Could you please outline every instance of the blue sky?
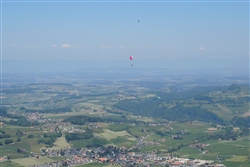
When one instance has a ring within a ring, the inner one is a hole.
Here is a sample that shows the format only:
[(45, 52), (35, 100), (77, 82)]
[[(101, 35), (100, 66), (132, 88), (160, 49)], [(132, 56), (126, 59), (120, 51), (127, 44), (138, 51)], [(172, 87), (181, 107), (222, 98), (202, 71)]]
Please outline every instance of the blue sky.
[(249, 70), (249, 2), (245, 1), (185, 1), (174, 2), (166, 1), (162, 2), (144, 1), (132, 1), (128, 2), (108, 1), (103, 2), (99, 1), (88, 2), (78, 1), (70, 2), (72, 1), (11, 1), (3, 0), (1, 4), (2, 12), (2, 57), (3, 71), (37, 70), (42, 71), (57, 69), (68, 70), (90, 67), (96, 68), (103, 67), (117, 68), (130, 66), (129, 58), (130, 54), (134, 56), (134, 67), (148, 67), (153, 68), (157, 67), (172, 68), (195, 68), (199, 69), (206, 68), (225, 68)]

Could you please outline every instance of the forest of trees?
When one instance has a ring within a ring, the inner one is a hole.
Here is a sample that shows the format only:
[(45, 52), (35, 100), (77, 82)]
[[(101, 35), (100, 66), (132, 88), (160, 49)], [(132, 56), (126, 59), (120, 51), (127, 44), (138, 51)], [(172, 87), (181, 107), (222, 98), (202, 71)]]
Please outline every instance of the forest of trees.
[(244, 126), (242, 127), (246, 127), (250, 128), (250, 116), (246, 117), (240, 117), (236, 116), (232, 118), (231, 123), (232, 125), (241, 127)]
[(73, 140), (84, 139), (89, 139), (93, 137), (93, 132), (91, 130), (87, 129), (84, 133), (67, 133), (65, 137), (65, 138), (67, 141), (68, 142)]
[(18, 126), (26, 126), (24, 127), (31, 126), (35, 126), (40, 124), (37, 122), (31, 122), (26, 119), (27, 118), (20, 116), (22, 117), (18, 117), (20, 118), (16, 120), (10, 120), (9, 123), (10, 124)]
[(55, 133), (49, 134), (46, 133), (44, 134), (42, 139), (39, 139), (36, 141), (40, 144), (41, 143), (47, 144), (45, 145), (53, 146), (53, 143), (57, 140), (55, 139), (62, 136), (62, 134), (60, 131), (59, 133)]
[(222, 140), (235, 140), (240, 136), (249, 135), (249, 129), (245, 127), (240, 127), (240, 131), (237, 131), (233, 130), (233, 127), (229, 126), (226, 127), (217, 132), (211, 134), (207, 134), (203, 135), (197, 137), (196, 140), (200, 141), (215, 140), (221, 139)]
[[(194, 105), (191, 107), (187, 107), (183, 101), (190, 99), (206, 101), (213, 104), (216, 99), (216, 102), (224, 104), (229, 107), (236, 107), (243, 106), (250, 101), (250, 97), (226, 98), (228, 97), (220, 99), (215, 97), (214, 99), (208, 95), (209, 92), (218, 90), (219, 91), (226, 93), (226, 92), (230, 93), (234, 92), (239, 93), (239, 91), (243, 91), (249, 88), (244, 85), (238, 85), (234, 84), (228, 87), (222, 86), (200, 86), (194, 87), (190, 89), (181, 91), (175, 91), (169, 92), (157, 91), (151, 92), (161, 98), (159, 99), (152, 98), (142, 99), (127, 99), (119, 101), (119, 102), (113, 106), (124, 111), (130, 112), (136, 115), (146, 116), (158, 118), (164, 118), (168, 120), (177, 121), (193, 121), (195, 120), (214, 123), (224, 125), (227, 123), (234, 125), (241, 126), (250, 127), (249, 118), (245, 118), (237, 117), (233, 118), (232, 121), (226, 122), (216, 114), (200, 106)], [(168, 103), (172, 104), (171, 107), (167, 107), (164, 103)]]
[(95, 117), (81, 116), (72, 116), (74, 117), (70, 117), (64, 120), (64, 122), (69, 122), (73, 124), (80, 125), (84, 125), (89, 122), (103, 122), (103, 119), (99, 117)]
[(173, 108), (161, 107), (159, 106), (157, 100), (147, 99), (145, 100), (141, 100), (140, 102), (135, 100), (125, 100), (121, 101), (114, 106), (118, 108), (125, 111), (131, 112), (136, 115), (146, 116), (158, 118), (164, 118), (168, 120), (177, 121), (184, 121), (182, 122), (188, 121), (192, 121), (197, 120), (207, 122), (211, 122), (220, 124), (224, 124), (224, 121), (215, 114), (213, 112), (209, 111), (206, 109), (195, 106), (193, 107), (185, 107), (181, 104), (176, 102), (176, 106), (172, 107)]
[[(74, 116), (64, 119), (64, 122), (69, 122), (76, 125), (85, 125), (86, 123), (93, 122), (131, 122), (131, 123), (135, 121), (131, 119), (125, 119), (127, 118), (123, 115), (118, 115), (120, 116), (103, 117), (99, 117), (83, 116)], [(138, 120), (137, 122), (139, 122)]]

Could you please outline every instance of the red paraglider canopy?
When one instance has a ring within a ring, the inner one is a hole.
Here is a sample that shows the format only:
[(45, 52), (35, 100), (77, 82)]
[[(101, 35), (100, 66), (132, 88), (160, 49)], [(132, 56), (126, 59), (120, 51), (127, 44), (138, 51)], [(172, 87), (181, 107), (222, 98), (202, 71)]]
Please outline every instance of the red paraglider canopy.
[(130, 60), (132, 61), (133, 60), (133, 56), (130, 56)]
[[(133, 56), (132, 56), (129, 57), (131, 62), (133, 60)], [(130, 65), (133, 66), (133, 64)]]

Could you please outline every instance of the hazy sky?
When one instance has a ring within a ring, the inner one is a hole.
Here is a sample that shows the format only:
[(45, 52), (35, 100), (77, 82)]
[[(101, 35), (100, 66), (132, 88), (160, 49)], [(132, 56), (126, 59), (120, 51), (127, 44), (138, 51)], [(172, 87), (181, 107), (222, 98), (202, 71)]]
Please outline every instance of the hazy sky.
[(2, 0), (1, 4), (2, 18), (2, 53), (1, 58), (3, 71), (37, 70), (44, 71), (57, 69), (64, 70), (81, 69), (87, 67), (109, 67), (113, 68), (126, 67), (130, 67), (129, 55), (134, 55), (133, 67), (197, 68), (221, 68), (244, 69), (248, 71), (249, 67), (249, 4), (248, 0), (242, 1), (182, 1), (175, 2), (171, 1), (131, 1), (127, 2), (123, 1), (61, 1), (29, 1), (20, 1)]

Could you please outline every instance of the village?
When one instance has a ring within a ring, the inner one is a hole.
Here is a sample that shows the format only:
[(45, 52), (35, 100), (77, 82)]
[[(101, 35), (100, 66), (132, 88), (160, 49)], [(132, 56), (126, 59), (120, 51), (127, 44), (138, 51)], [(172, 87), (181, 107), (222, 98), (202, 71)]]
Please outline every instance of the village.
[[(139, 154), (131, 151), (131, 148), (123, 147), (118, 148), (113, 146), (109, 146), (106, 148), (71, 148), (58, 150), (48, 149), (42, 149), (40, 154), (35, 153), (31, 153), (30, 158), (38, 159), (45, 156), (49, 158), (52, 157), (63, 157), (62, 160), (53, 161), (53, 162), (36, 165), (31, 165), (28, 167), (48, 167), (71, 166), (76, 166), (96, 162), (100, 163), (100, 166), (107, 164), (110, 164), (114, 166), (118, 166), (125, 167), (129, 166), (146, 167), (150, 167), (156, 165), (176, 167), (187, 167), (191, 166), (196, 167), (226, 167), (222, 164), (213, 164), (213, 161), (209, 160), (205, 160), (182, 158), (178, 158), (174, 153), (170, 153), (165, 156), (160, 156), (153, 153), (145, 154)], [(5, 156), (1, 157), (1, 161), (8, 161), (9, 159)], [(26, 150), (20, 149), (21, 153), (22, 151), (26, 152)], [(142, 142), (138, 139), (138, 143)]]
[(156, 165), (176, 167), (187, 167), (189, 166), (198, 167), (202, 166), (207, 167), (226, 167), (222, 164), (213, 164), (212, 165), (213, 161), (202, 160), (196, 159), (190, 160), (192, 159), (180, 158), (177, 157), (173, 154), (169, 154), (166, 156), (160, 156), (153, 154), (136, 154), (135, 152), (131, 152), (129, 148), (123, 147), (119, 148), (110, 146), (106, 148), (73, 148), (61, 150), (43, 150), (40, 155), (34, 155), (33, 159), (34, 158), (40, 158), (40, 156), (54, 157), (58, 157), (62, 156), (67, 157), (66, 159), (38, 165), (33, 165), (29, 167), (45, 167), (74, 166), (95, 162), (99, 162), (101, 166), (105, 164), (111, 164), (111, 165), (124, 167), (131, 166), (150, 167)]
[[(32, 165), (29, 167), (49, 167), (70, 166), (74, 166), (86, 164), (94, 162), (99, 162), (101, 167), (101, 164), (110, 164), (116, 166), (126, 167), (129, 166), (148, 167), (156, 165), (165, 166), (178, 167), (193, 166), (220, 167), (224, 167), (223, 163), (214, 165), (212, 161), (208, 161), (196, 159), (179, 158), (173, 153), (168, 153), (164, 156), (157, 155), (155, 152), (143, 153), (136, 153), (132, 151), (135, 149), (140, 149), (147, 146), (160, 144), (160, 143), (165, 141), (164, 138), (159, 140), (153, 141), (144, 140), (154, 134), (152, 133), (140, 137), (136, 139), (136, 143), (130, 148), (124, 146), (122, 147), (118, 147), (110, 146), (106, 147), (90, 148), (74, 148), (70, 146), (64, 149), (56, 150), (48, 148), (46, 149), (41, 149), (41, 153), (33, 153), (32, 151), (28, 158), (38, 159), (42, 157), (62, 157), (62, 160), (58, 160), (53, 162), (36, 165)], [(64, 122), (60, 119), (52, 120), (45, 117), (38, 113), (27, 113), (23, 115), (31, 122), (35, 121), (43, 123), (39, 126), (33, 126), (29, 128), (37, 128), (45, 132), (55, 132), (60, 129), (65, 132), (84, 132), (84, 130), (80, 127), (72, 124), (68, 122)], [(189, 146), (192, 148), (197, 148), (202, 149), (209, 146), (209, 145), (197, 143)], [(94, 123), (88, 123), (88, 128), (103, 128)], [(173, 129), (166, 124), (151, 124), (148, 126), (164, 126)], [(21, 148), (17, 148), (17, 152), (26, 154), (27, 150)], [(11, 161), (5, 156), (1, 157), (1, 161)], [(179, 138), (181, 135), (172, 136), (173, 139)], [(186, 132), (181, 130), (180, 135)], [(131, 126), (136, 126), (135, 124), (131, 124)]]

